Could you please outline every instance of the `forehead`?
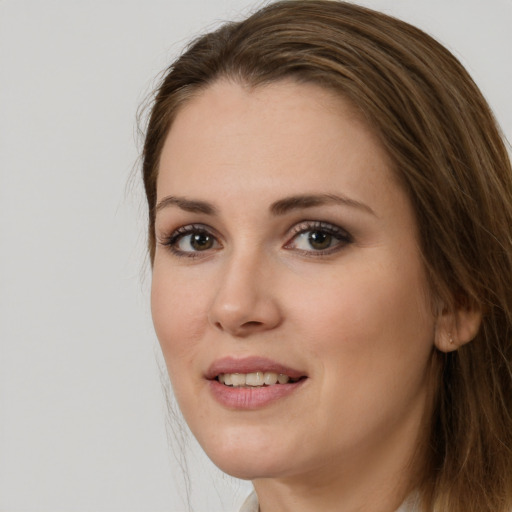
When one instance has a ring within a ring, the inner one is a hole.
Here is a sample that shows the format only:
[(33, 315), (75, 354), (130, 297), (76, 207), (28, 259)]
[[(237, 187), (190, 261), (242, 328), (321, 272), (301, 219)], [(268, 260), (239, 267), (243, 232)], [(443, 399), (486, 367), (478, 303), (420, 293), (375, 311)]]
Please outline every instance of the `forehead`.
[(286, 189), (291, 193), (303, 193), (304, 186), (322, 194), (337, 183), (348, 193), (363, 181), (377, 194), (382, 192), (382, 185), (394, 180), (389, 159), (376, 136), (357, 110), (345, 99), (318, 85), (284, 81), (253, 88), (227, 81), (218, 81), (189, 100), (177, 115), (165, 142), (161, 157), (157, 189), (159, 198), (170, 193), (191, 194), (219, 192), (226, 194), (242, 187), (253, 192)]

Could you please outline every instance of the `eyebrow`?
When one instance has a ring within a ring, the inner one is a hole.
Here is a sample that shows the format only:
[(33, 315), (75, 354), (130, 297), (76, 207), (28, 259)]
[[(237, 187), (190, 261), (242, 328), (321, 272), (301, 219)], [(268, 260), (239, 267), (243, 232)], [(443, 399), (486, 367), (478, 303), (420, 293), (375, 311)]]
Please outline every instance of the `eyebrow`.
[(372, 208), (361, 202), (347, 197), (343, 195), (327, 194), (319, 194), (315, 195), (297, 195), (282, 199), (272, 204), (271, 211), (274, 215), (283, 215), (293, 210), (310, 208), (327, 204), (337, 204), (351, 207), (359, 209), (376, 216), (376, 214)]
[(185, 211), (193, 213), (202, 213), (208, 215), (217, 215), (217, 209), (210, 203), (204, 201), (194, 200), (172, 196), (167, 196), (162, 199), (156, 206), (155, 212), (157, 212), (169, 206), (176, 206)]
[[(366, 204), (342, 195), (326, 194), (308, 194), (306, 195), (297, 195), (284, 198), (273, 203), (270, 208), (270, 212), (276, 216), (280, 216), (295, 210), (310, 208), (327, 204), (337, 204), (351, 207), (359, 209), (376, 216), (375, 212)], [(218, 214), (218, 209), (211, 203), (205, 201), (195, 200), (191, 200), (183, 197), (167, 196), (162, 199), (156, 206), (156, 212), (170, 206), (176, 206), (185, 211), (193, 213), (200, 213), (213, 216)]]

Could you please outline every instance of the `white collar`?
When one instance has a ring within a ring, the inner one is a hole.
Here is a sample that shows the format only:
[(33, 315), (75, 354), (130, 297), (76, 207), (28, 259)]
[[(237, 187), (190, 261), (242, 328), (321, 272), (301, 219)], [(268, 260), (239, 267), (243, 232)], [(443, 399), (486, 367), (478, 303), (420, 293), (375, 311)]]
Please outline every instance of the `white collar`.
[(259, 506), (257, 497), (255, 492), (253, 491), (247, 498), (244, 502), (239, 512), (259, 512)]
[[(243, 504), (239, 512), (259, 512), (259, 506), (257, 497), (255, 492), (252, 492), (247, 498)], [(418, 512), (418, 497), (414, 492), (399, 508), (396, 512)]]

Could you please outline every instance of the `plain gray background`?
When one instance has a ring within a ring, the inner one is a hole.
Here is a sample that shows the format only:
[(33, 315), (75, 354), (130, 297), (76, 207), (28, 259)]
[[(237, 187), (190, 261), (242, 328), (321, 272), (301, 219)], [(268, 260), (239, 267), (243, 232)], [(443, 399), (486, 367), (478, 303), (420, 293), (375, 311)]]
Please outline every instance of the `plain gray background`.
[[(259, 4), (246, 0), (0, 0), (0, 512), (180, 512), (186, 510), (178, 449), (169, 447), (157, 344), (152, 330), (148, 301), (150, 278), (145, 263), (145, 213), (139, 180), (127, 187), (130, 175), (137, 164), (136, 110), (155, 83), (154, 79), (192, 36), (225, 20), (241, 17)], [(406, 19), (433, 34), (463, 61), (487, 97), (508, 138), (512, 140), (512, 77), (511, 50), (512, 0), (367, 0), (359, 2)], [(250, 487), (217, 474), (196, 449), (191, 456), (192, 508), (197, 512), (235, 511)]]

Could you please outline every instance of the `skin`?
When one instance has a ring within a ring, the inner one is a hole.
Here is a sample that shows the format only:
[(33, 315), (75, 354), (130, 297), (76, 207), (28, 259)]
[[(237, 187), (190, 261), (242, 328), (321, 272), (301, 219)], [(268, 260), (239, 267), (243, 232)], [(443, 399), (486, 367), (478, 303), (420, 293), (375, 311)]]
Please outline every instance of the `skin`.
[[(395, 178), (386, 154), (374, 134), (347, 102), (318, 86), (285, 81), (251, 89), (232, 82), (218, 81), (189, 101), (178, 114), (162, 150), (157, 188), (158, 202), (165, 201), (156, 216), (157, 245), (153, 269), (152, 308), (154, 323), (177, 398), (187, 423), (210, 458), (225, 472), (254, 482), (262, 512), (319, 510), (393, 512), (407, 494), (419, 460), (418, 448), (429, 411), (431, 357), (435, 342), (448, 344), (447, 319), (440, 321), (433, 314), (418, 242), (416, 223), (408, 197)], [(214, 400), (204, 373), (220, 357), (263, 356), (302, 371), (308, 378), (297, 391), (267, 406), (253, 410), (232, 410)], [(270, 206), (289, 196), (335, 194), (350, 201), (329, 201), (313, 206), (301, 204), (277, 215)], [(168, 243), (177, 229), (198, 224), (211, 235), (206, 250), (192, 245), (186, 233)], [(344, 236), (332, 236), (328, 250), (321, 252), (308, 241), (308, 234), (324, 230), (326, 225), (340, 227)], [(209, 203), (217, 212), (189, 211), (164, 199), (170, 196)]]

